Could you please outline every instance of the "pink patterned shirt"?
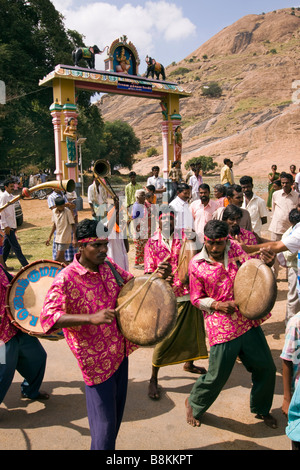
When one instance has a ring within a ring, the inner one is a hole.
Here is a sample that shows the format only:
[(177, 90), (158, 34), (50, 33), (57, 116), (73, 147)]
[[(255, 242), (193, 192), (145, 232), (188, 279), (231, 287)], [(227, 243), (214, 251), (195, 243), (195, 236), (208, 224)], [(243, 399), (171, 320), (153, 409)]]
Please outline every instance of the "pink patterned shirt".
[(3, 343), (7, 343), (10, 339), (16, 335), (19, 330), (12, 324), (7, 314), (5, 309), (6, 301), (6, 294), (7, 286), (9, 285), (9, 281), (3, 270), (0, 267), (0, 339)]
[[(253, 232), (252, 232), (241, 227), (240, 226), (240, 231), (239, 238), (241, 242), (245, 245), (254, 246), (252, 245), (257, 245), (257, 240)], [(252, 258), (258, 258), (260, 257), (259, 253), (252, 255), (248, 255)], [(229, 239), (232, 240), (234, 240), (234, 238), (230, 235), (229, 234)]]
[[(151, 273), (155, 271), (160, 263), (170, 254), (170, 258), (168, 261), (172, 267), (172, 274), (176, 270), (178, 263), (182, 243), (185, 239), (173, 238), (175, 237), (170, 238), (170, 246), (164, 239), (160, 230), (157, 230), (152, 238), (147, 241), (144, 252), (144, 273)], [(183, 285), (178, 276), (178, 272), (176, 272), (174, 276), (173, 284), (172, 286), (176, 297), (181, 297), (189, 294), (188, 287)]]
[(220, 301), (222, 302), (234, 300), (234, 282), (238, 269), (238, 265), (232, 259), (238, 257), (241, 263), (245, 262), (249, 257), (240, 247), (235, 241), (228, 241), (225, 253), (224, 264), (210, 261), (205, 248), (191, 260), (189, 267), (190, 290), (191, 302), (203, 312), (206, 325), (207, 334), (210, 346), (230, 341), (242, 335), (252, 328), (260, 325), (270, 314), (263, 319), (257, 320), (250, 320), (243, 316), (236, 307), (235, 314), (227, 314), (223, 312), (214, 310), (209, 307), (213, 301)]
[[(109, 308), (114, 310), (120, 289), (110, 268), (106, 263), (99, 265), (99, 272), (90, 272), (78, 262), (79, 254), (76, 254), (73, 262), (62, 270), (55, 279), (46, 297), (40, 318), (42, 327), (45, 332), (53, 330), (58, 319), (65, 314), (81, 314), (92, 315), (100, 310)], [(64, 328), (63, 330), (66, 341), (77, 360), (83, 375), (84, 380), (87, 385), (93, 385), (101, 383), (110, 378), (118, 368), (125, 357), (135, 350), (137, 346), (133, 344), (123, 336), (118, 328), (115, 318), (112, 324), (92, 325), (86, 325)], [(133, 276), (121, 268), (109, 258), (108, 259), (122, 277), (126, 284)]]

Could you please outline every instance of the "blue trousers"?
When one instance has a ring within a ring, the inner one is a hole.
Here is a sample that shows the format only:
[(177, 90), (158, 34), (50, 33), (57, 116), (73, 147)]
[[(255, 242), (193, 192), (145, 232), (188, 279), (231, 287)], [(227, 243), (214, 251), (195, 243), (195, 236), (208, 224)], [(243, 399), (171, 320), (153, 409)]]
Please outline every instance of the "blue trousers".
[(12, 382), (16, 369), (24, 379), (23, 383), (21, 385), (21, 390), (28, 398), (35, 399), (39, 394), (39, 390), (44, 377), (47, 356), (45, 351), (38, 339), (20, 331), (3, 346), (5, 348), (5, 364), (0, 363), (0, 403), (2, 402)]
[(117, 436), (121, 424), (126, 400), (128, 379), (128, 358), (125, 358), (119, 368), (109, 379), (102, 383), (97, 385), (91, 386), (86, 385), (86, 395), (87, 411), (92, 441), (91, 442), (91, 450), (114, 450)]
[(15, 229), (10, 229), (10, 233), (9, 234), (5, 234), (3, 245), (3, 259), (5, 263), (7, 259), (10, 251), (11, 248), (14, 251), (18, 259), (22, 266), (25, 266), (29, 264), (22, 251), (18, 241), (15, 234)]

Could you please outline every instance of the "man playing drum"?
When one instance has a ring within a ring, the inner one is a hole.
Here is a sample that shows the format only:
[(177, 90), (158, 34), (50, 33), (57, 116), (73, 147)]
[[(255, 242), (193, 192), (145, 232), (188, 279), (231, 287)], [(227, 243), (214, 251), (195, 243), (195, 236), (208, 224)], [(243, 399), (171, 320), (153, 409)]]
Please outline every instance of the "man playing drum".
[[(241, 263), (246, 261), (248, 256), (235, 241), (228, 241), (228, 226), (224, 221), (212, 220), (206, 224), (204, 231), (205, 243), (202, 251), (191, 260), (189, 272), (191, 303), (203, 311), (210, 348), (209, 366), (207, 374), (199, 377), (193, 387), (190, 395), (186, 400), (187, 423), (193, 426), (200, 426), (201, 417), (217, 398), (228, 379), (238, 356), (252, 376), (252, 387), (250, 403), (251, 412), (256, 413), (256, 417), (263, 420), (269, 426), (273, 428), (277, 427), (276, 419), (270, 414), (274, 391), (276, 368), (268, 345), (260, 325), (263, 320), (249, 320), (240, 313), (234, 301), (234, 280), (238, 271), (237, 257)], [(267, 251), (262, 254), (263, 262), (272, 263), (275, 256)]]
[[(181, 236), (174, 232), (174, 213), (169, 210), (167, 213), (162, 212), (159, 216), (159, 228), (152, 238), (148, 240), (145, 249), (144, 261), (145, 265), (144, 269), (145, 273), (153, 273), (161, 263), (170, 254), (168, 262), (171, 266), (173, 274), (171, 280), (174, 292), (177, 298), (178, 314), (175, 327), (167, 337), (155, 347), (152, 360), (152, 375), (150, 381), (148, 392), (148, 396), (153, 399), (159, 399), (160, 396), (157, 379), (159, 368), (163, 366), (185, 362), (184, 367), (184, 371), (200, 374), (207, 373), (204, 368), (194, 366), (193, 360), (206, 359), (208, 356), (205, 341), (205, 335), (204, 322), (202, 312), (193, 306), (190, 301), (188, 286), (183, 285), (178, 276), (177, 268), (182, 242)], [(167, 274), (162, 265), (159, 274), (164, 278)]]
[(79, 253), (75, 255), (74, 261), (60, 272), (55, 279), (46, 297), (40, 319), (45, 332), (58, 328), (62, 328), (67, 342), (77, 361), (83, 375), (85, 385), (88, 416), (92, 440), (91, 450), (114, 450), (115, 443), (122, 418), (125, 404), (128, 380), (128, 356), (136, 347), (123, 336), (117, 326), (115, 315), (115, 306), (121, 287), (117, 281), (118, 275), (122, 278), (124, 283), (128, 282), (133, 276), (116, 265), (113, 260), (109, 260), (112, 268), (105, 262), (107, 253), (108, 237), (107, 230), (101, 223), (94, 220), (85, 219), (77, 225), (76, 236), (79, 247)]
[(48, 393), (41, 391), (40, 386), (43, 380), (46, 364), (46, 352), (37, 338), (23, 332), (12, 324), (5, 310), (6, 298), (6, 290), (12, 278), (7, 272), (7, 275), (0, 265), (0, 404), (1, 404), (12, 382), (16, 369), (24, 379), (21, 385), (21, 394), (22, 398), (28, 398), (34, 400), (44, 400), (49, 398)]

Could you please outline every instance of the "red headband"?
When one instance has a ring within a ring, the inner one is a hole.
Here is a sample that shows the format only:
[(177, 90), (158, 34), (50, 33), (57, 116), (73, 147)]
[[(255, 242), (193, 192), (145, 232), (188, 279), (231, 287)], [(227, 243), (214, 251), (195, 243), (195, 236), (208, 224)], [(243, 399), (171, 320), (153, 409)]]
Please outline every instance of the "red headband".
[(174, 218), (174, 213), (170, 212), (172, 213), (161, 213), (159, 217), (159, 220), (161, 220), (161, 219), (165, 214), (167, 216), (168, 215), (172, 218)]
[(212, 239), (204, 235), (204, 239), (206, 240), (213, 241), (218, 241), (216, 242), (220, 241), (224, 241), (228, 239), (228, 236), (223, 238), (214, 238)]
[(90, 238), (86, 238), (78, 240), (79, 243), (86, 243), (95, 242), (99, 240), (105, 240), (108, 238), (91, 237)]

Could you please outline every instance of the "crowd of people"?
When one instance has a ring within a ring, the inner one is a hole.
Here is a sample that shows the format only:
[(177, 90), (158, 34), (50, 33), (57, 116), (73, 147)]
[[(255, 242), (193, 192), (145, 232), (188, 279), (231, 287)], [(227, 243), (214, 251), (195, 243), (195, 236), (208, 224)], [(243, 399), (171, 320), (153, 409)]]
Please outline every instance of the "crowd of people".
[[(242, 315), (234, 299), (234, 281), (240, 266), (253, 257), (260, 258), (272, 271), (277, 279), (279, 266), (287, 267), (288, 289), (285, 319), (286, 324), (285, 343), (281, 355), (283, 366), (283, 396), (282, 411), (288, 417), (286, 431), (294, 449), (299, 449), (300, 435), (299, 396), (300, 359), (299, 258), (300, 246), (300, 174), (294, 170), (278, 172), (275, 164), (269, 176), (268, 202), (256, 194), (252, 176), (245, 175), (235, 181), (232, 160), (225, 159), (218, 184), (211, 188), (204, 180), (200, 165), (194, 164), (184, 179), (179, 160), (170, 169), (171, 191), (159, 175), (160, 168), (155, 165), (145, 185), (138, 183), (135, 172), (130, 172), (128, 184), (124, 188), (124, 197), (115, 195), (110, 203), (107, 192), (97, 178), (87, 190), (91, 216), (79, 222), (75, 201), (76, 194), (67, 194), (56, 188), (48, 197), (48, 206), (51, 211), (53, 224), (46, 245), (50, 244), (53, 236), (53, 259), (64, 262), (66, 266), (55, 279), (46, 297), (40, 319), (45, 335), (62, 329), (66, 342), (77, 359), (85, 384), (87, 410), (92, 440), (91, 449), (114, 449), (125, 406), (128, 378), (128, 356), (139, 347), (123, 336), (116, 321), (116, 302), (122, 287), (134, 277), (129, 268), (129, 249), (134, 249), (134, 268), (143, 270), (144, 274), (156, 273), (172, 286), (178, 306), (175, 327), (153, 350), (152, 367), (147, 396), (154, 401), (160, 399), (161, 389), (157, 381), (160, 367), (181, 363), (185, 372), (199, 375), (185, 402), (187, 424), (199, 427), (203, 415), (218, 397), (228, 379), (238, 359), (251, 374), (252, 384), (250, 400), (250, 411), (272, 429), (277, 428), (277, 421), (271, 412), (276, 376), (276, 367), (261, 326), (269, 317), (251, 320)], [(6, 395), (16, 369), (23, 375), (22, 396), (32, 399), (49, 399), (49, 394), (40, 390), (46, 365), (46, 354), (38, 339), (24, 333), (10, 322), (5, 311), (5, 291), (12, 277), (6, 266), (9, 250), (13, 248), (23, 267), (28, 264), (15, 236), (16, 227), (12, 208), (9, 204), (1, 213), (1, 228), (5, 233), (0, 273), (1, 284), (0, 297), (0, 342), (5, 346), (6, 362), (0, 365), (0, 404)], [(193, 253), (185, 279), (179, 276), (180, 256), (189, 243), (193, 246)], [(12, 183), (7, 180), (0, 207), (12, 199)], [(208, 368), (194, 365), (194, 361), (208, 358)], [(271, 237), (264, 237), (268, 229)]]

